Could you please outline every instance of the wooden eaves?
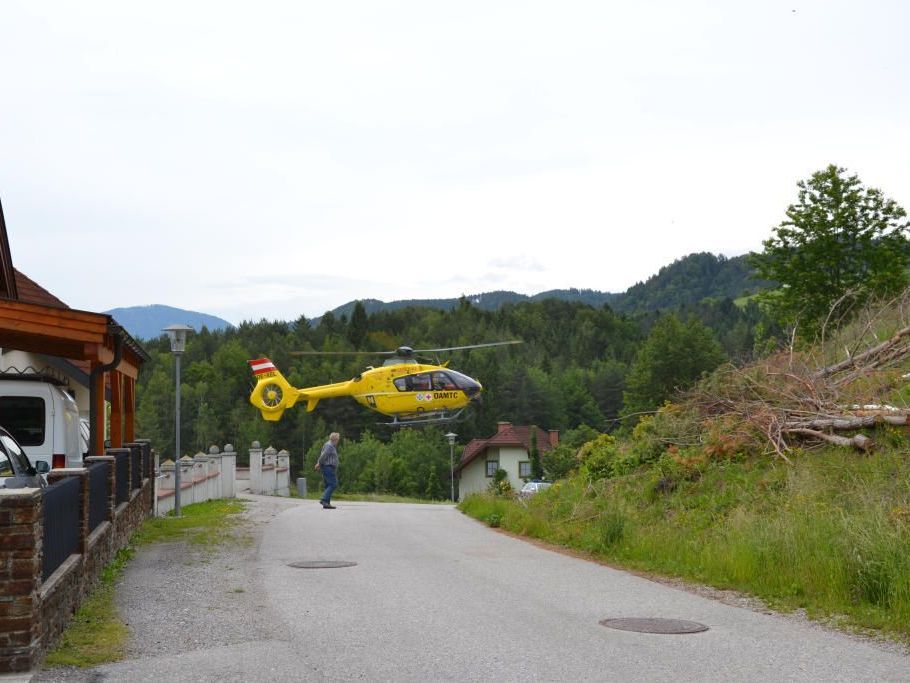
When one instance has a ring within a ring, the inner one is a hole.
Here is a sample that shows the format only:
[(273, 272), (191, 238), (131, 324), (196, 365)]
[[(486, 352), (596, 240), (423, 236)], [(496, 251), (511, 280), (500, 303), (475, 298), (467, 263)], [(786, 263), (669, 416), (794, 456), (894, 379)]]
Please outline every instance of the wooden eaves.
[(140, 367), (149, 357), (139, 344), (109, 315), (0, 298), (0, 348), (10, 348), (89, 362), (91, 369), (91, 433), (90, 454), (104, 454), (104, 402), (105, 374), (110, 373), (111, 399), (111, 446), (118, 447), (135, 439), (135, 385)]

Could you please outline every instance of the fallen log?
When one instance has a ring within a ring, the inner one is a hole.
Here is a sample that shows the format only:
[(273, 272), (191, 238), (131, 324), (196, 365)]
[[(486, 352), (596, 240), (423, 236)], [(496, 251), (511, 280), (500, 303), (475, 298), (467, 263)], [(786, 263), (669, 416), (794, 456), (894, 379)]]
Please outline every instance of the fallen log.
[(868, 415), (864, 416), (857, 416), (833, 418), (818, 418), (810, 420), (788, 421), (785, 425), (785, 429), (805, 429), (816, 430), (829, 429), (837, 431), (847, 431), (872, 427), (877, 423), (882, 421), (883, 416), (879, 415)]
[(865, 435), (859, 434), (850, 437), (846, 437), (827, 433), (812, 429), (804, 428), (788, 428), (781, 431), (785, 434), (797, 434), (802, 435), (844, 447), (853, 447), (866, 453), (870, 452), (875, 446), (874, 441)]
[(861, 353), (846, 359), (845, 360), (822, 369), (813, 374), (813, 379), (823, 379), (843, 370), (859, 365), (897, 345), (902, 339), (910, 334), (910, 327), (905, 327), (893, 335), (891, 339)]

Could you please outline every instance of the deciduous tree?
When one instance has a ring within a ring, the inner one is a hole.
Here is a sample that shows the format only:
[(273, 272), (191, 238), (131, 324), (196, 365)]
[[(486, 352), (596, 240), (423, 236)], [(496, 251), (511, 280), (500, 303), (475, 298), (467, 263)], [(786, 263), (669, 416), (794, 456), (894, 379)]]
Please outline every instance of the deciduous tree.
[(774, 229), (774, 235), (764, 242), (764, 252), (753, 254), (751, 260), (761, 277), (780, 283), (780, 287), (764, 297), (781, 319), (791, 324), (797, 322), (817, 330), (837, 302), (840, 317), (853, 306), (864, 301), (871, 295), (888, 295), (901, 290), (909, 283), (907, 269), (910, 264), (910, 242), (907, 237), (906, 211), (878, 189), (864, 187), (857, 175), (848, 175), (844, 169), (830, 164), (826, 169), (813, 174), (810, 179), (799, 182), (798, 201), (787, 209), (787, 219)]

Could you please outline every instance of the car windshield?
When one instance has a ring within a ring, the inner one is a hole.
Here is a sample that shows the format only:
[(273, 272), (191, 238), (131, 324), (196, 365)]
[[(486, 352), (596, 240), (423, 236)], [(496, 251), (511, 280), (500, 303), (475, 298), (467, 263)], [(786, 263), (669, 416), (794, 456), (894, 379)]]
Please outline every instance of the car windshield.
[(0, 477), (9, 477), (14, 475), (11, 462), (3, 449), (0, 449)]
[(6, 433), (0, 433), (0, 443), (2, 443), (1, 451), (11, 474), (22, 475), (29, 473), (31, 469), (31, 465), (26, 456), (14, 439)]

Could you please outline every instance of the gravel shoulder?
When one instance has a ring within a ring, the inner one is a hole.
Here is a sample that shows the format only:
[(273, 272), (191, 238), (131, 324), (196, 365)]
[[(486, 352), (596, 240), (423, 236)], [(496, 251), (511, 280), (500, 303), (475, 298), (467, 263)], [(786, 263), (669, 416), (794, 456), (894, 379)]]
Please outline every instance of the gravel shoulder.
[[(193, 659), (220, 651), (219, 657), (228, 660), (221, 648), (250, 655), (250, 651), (238, 646), (253, 644), (254, 648), (266, 646), (286, 650), (285, 627), (278, 615), (271, 610), (256, 572), (256, 558), (265, 524), (284, 510), (301, 503), (294, 499), (240, 494), (247, 504), (229, 541), (213, 547), (197, 547), (182, 543), (160, 543), (139, 548), (117, 584), (116, 595), (118, 610), (131, 631), (125, 661), (90, 669), (58, 668), (39, 671), (31, 681), (77, 681), (140, 680), (154, 675), (160, 680), (215, 680), (188, 675)], [(243, 680), (235, 663), (219, 680)]]

